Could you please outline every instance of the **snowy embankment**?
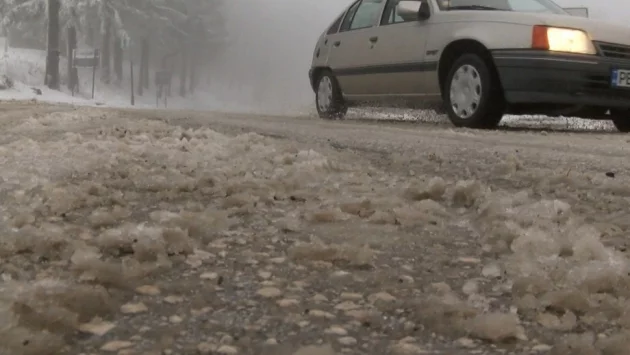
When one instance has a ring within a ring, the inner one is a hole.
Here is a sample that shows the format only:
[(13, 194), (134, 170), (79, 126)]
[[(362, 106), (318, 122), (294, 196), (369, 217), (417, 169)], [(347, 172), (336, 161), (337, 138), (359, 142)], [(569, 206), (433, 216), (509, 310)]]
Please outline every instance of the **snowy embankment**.
[[(130, 71), (129, 62), (125, 61), (123, 68), (124, 81), (120, 83), (105, 84), (100, 81), (100, 71), (96, 73), (95, 98), (91, 98), (92, 82), (92, 70), (88, 68), (79, 68), (79, 92), (74, 97), (67, 87), (67, 63), (65, 57), (61, 57), (60, 66), (61, 83), (61, 91), (51, 90), (44, 86), (46, 52), (41, 50), (17, 48), (10, 48), (5, 55), (4, 48), (4, 38), (0, 36), (0, 75), (4, 75), (13, 81), (13, 87), (0, 91), (0, 100), (29, 100), (33, 99), (44, 102), (59, 103), (66, 103), (87, 106), (131, 107), (130, 82)], [(167, 99), (167, 107), (175, 109), (181, 108), (205, 110), (234, 110), (238, 103), (214, 99), (214, 95), (203, 88), (185, 98), (179, 97), (177, 80), (173, 82), (173, 95)], [(137, 96), (137, 87), (134, 106), (138, 108), (156, 108), (156, 90), (153, 84), (153, 74), (150, 79), (152, 88), (146, 90), (142, 96)], [(134, 69), (137, 84), (138, 63)], [(161, 99), (158, 107), (164, 107), (164, 103)]]
[[(243, 308), (255, 319), (237, 318), (235, 327), (253, 327), (264, 339), (250, 338), (247, 344), (210, 335), (196, 349), (230, 355), (263, 344), (291, 344), (319, 339), (354, 355), (358, 342), (372, 343), (374, 330), (384, 335), (370, 346), (388, 346), (377, 353), (413, 354), (430, 353), (434, 343), (451, 342), (464, 349), (484, 346), (479, 340), (500, 343), (516, 341), (519, 353), (545, 352), (555, 346), (555, 354), (572, 354), (576, 346), (598, 354), (623, 354), (614, 350), (630, 348), (629, 264), (625, 254), (602, 245), (603, 224), (593, 224), (592, 217), (545, 192), (572, 181), (543, 176), (537, 189), (524, 189), (519, 193), (491, 189), (479, 181), (458, 181), (436, 176), (401, 176), (369, 166), (359, 158), (332, 152), (317, 152), (288, 141), (280, 141), (250, 133), (232, 137), (207, 129), (187, 130), (166, 123), (84, 108), (29, 118), (3, 130), (3, 139), (11, 142), (0, 147), (0, 193), (2, 197), (0, 309), (0, 345), (10, 354), (53, 354), (66, 345), (74, 347), (70, 353), (94, 353), (97, 348), (145, 351), (154, 343), (143, 341), (154, 327), (214, 330), (208, 320), (217, 318), (217, 330), (226, 331)], [(594, 182), (599, 190), (625, 188), (606, 181)], [(414, 337), (419, 329), (441, 335), (423, 340)], [(520, 169), (517, 161), (503, 165), (506, 176)], [(608, 223), (628, 227), (622, 214)], [(77, 330), (93, 337), (79, 341), (74, 336)], [(333, 354), (323, 348), (313, 354)]]

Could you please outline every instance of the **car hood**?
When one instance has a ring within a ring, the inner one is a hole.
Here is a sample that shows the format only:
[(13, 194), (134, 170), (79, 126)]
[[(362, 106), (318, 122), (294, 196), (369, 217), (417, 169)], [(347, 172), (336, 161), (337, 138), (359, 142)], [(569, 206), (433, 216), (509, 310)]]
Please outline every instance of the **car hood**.
[(590, 35), (591, 39), (598, 41), (630, 45), (630, 27), (609, 22), (573, 16), (549, 14), (535, 14), (540, 24), (551, 26), (565, 27), (585, 30)]
[(543, 25), (581, 29), (587, 31), (592, 39), (598, 41), (630, 45), (630, 27), (605, 21), (597, 20), (575, 16), (567, 15), (540, 13), (508, 12), (501, 11), (453, 11), (444, 13), (446, 21), (467, 21), (476, 21), (505, 22), (526, 25), (534, 25), (539, 24)]

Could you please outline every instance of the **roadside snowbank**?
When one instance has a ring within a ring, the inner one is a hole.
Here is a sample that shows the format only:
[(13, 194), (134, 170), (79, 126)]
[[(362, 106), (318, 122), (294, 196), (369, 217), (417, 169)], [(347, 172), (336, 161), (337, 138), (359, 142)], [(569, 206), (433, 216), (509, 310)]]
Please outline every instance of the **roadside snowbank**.
[[(105, 84), (100, 81), (100, 73), (97, 71), (95, 89), (95, 98), (91, 99), (92, 75), (91, 69), (79, 69), (80, 84), (79, 84), (80, 92), (73, 96), (67, 88), (67, 64), (65, 57), (61, 57), (60, 63), (61, 91), (51, 90), (43, 85), (45, 73), (45, 64), (46, 56), (45, 51), (19, 48), (9, 48), (8, 52), (4, 53), (4, 38), (0, 36), (0, 74), (5, 74), (15, 82), (15, 87), (8, 90), (0, 90), (0, 100), (38, 100), (44, 102), (70, 103), (75, 105), (92, 106), (127, 107), (147, 108), (164, 107), (163, 100), (156, 104), (156, 91), (153, 85), (151, 89), (145, 91), (143, 96), (135, 95), (135, 105), (131, 106), (130, 83), (130, 73), (129, 62), (126, 61), (123, 67), (123, 82), (119, 83)], [(215, 95), (201, 88), (195, 93), (184, 98), (179, 96), (176, 80), (173, 86), (173, 96), (168, 98), (168, 107), (175, 109), (224, 110), (228, 111), (237, 109), (242, 103), (215, 99)], [(136, 64), (136, 74), (138, 69)]]

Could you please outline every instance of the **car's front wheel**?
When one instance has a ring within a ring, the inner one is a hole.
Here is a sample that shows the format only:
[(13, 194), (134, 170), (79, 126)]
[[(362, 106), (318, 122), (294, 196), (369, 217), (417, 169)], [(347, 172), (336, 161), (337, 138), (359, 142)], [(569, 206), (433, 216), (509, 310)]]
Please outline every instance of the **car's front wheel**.
[(617, 130), (624, 133), (630, 133), (630, 110), (611, 109), (610, 114), (612, 118), (612, 121)]
[(505, 110), (505, 103), (500, 83), (486, 62), (479, 56), (475, 54), (464, 54), (455, 61), (450, 70), (443, 85), (444, 91), (443, 95), (444, 99), (445, 109), (451, 122), (457, 127), (480, 128), (495, 128), (501, 120)]
[(326, 119), (340, 119), (344, 117), (347, 112), (347, 106), (344, 101), (340, 87), (334, 75), (329, 71), (325, 71), (319, 77), (316, 88), (316, 105), (319, 117)]

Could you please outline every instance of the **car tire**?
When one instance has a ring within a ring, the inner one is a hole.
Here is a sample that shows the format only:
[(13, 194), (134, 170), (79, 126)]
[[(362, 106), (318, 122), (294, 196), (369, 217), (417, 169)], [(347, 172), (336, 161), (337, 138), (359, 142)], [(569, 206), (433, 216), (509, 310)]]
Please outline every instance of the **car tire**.
[(327, 119), (341, 119), (346, 115), (348, 108), (344, 101), (341, 89), (335, 76), (329, 71), (324, 71), (318, 78), (315, 90), (316, 95), (315, 100), (317, 111), (320, 118)]
[(613, 109), (609, 111), (612, 117), (612, 121), (617, 130), (624, 133), (630, 133), (630, 110), (619, 110)]
[(444, 90), (443, 94), (444, 108), (451, 122), (457, 127), (489, 129), (496, 128), (502, 118), (505, 111), (505, 102), (502, 89), (498, 78), (491, 70), (488, 64), (479, 56), (475, 54), (464, 54), (454, 61), (442, 86)]

